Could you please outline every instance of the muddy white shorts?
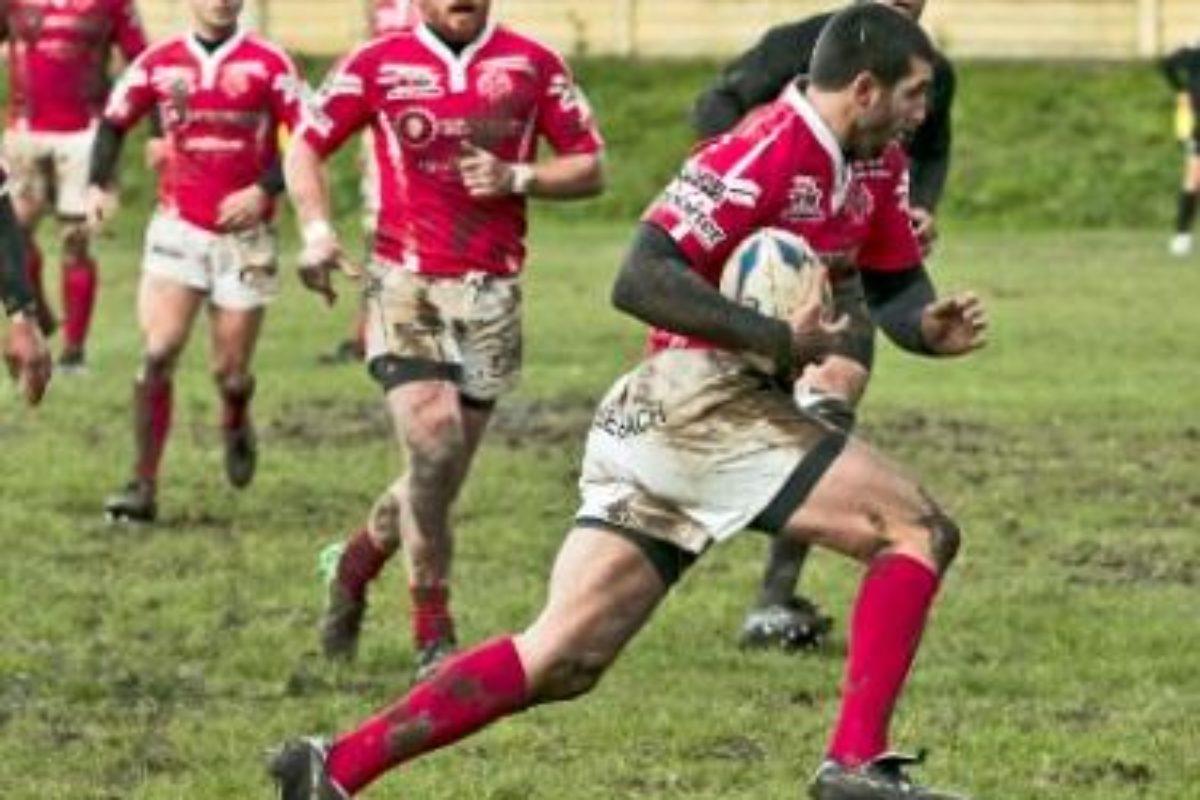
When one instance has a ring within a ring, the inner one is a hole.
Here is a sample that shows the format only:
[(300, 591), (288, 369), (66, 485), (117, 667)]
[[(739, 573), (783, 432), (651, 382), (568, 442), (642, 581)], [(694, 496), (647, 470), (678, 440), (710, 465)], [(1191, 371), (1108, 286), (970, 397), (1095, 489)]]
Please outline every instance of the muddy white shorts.
[(735, 355), (721, 351), (667, 350), (651, 357), (616, 382), (601, 403), (589, 432), (579, 485), (583, 501), (576, 521), (662, 541), (692, 555), (751, 526), (773, 534), (781, 529), (843, 449), (846, 435), (798, 408), (791, 395), (771, 379), (753, 371)]
[(457, 383), (465, 402), (489, 404), (517, 385), (522, 360), (521, 291), (517, 279), (473, 272), (460, 277), (431, 277), (390, 266), (372, 264), (364, 301), (367, 314), (366, 337), (366, 359), (372, 375), (386, 391), (398, 385), (415, 380), (445, 380)]
[(143, 266), (144, 274), (168, 279), (208, 293), (212, 305), (233, 310), (248, 310), (269, 304), (278, 294), (277, 248), (274, 230), (265, 223), (238, 233), (221, 234), (206, 230), (176, 216), (159, 211), (155, 213), (146, 230)]
[(52, 203), (56, 214), (64, 219), (83, 219), (86, 214), (87, 193), (91, 154), (95, 133), (95, 126), (76, 132), (44, 132), (9, 129), (4, 136), (4, 155), (10, 170), (10, 186), (15, 197), (40, 208)]

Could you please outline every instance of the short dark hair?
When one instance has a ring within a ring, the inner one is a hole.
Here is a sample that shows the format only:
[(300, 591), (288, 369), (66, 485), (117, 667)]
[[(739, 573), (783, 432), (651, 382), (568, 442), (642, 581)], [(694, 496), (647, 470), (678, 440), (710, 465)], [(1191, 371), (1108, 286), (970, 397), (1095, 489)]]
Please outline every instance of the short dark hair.
[(834, 90), (845, 88), (862, 72), (869, 72), (885, 86), (891, 87), (909, 74), (913, 57), (932, 64), (936, 55), (933, 46), (921, 27), (902, 13), (877, 3), (866, 3), (852, 6), (834, 15), (824, 27), (815, 46), (809, 72), (809, 80), (817, 89)]

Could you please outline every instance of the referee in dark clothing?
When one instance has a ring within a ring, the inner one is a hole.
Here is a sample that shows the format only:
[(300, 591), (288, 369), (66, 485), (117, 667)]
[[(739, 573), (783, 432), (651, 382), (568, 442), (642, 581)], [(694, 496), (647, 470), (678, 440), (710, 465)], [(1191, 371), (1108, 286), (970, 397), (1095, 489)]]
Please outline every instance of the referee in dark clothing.
[(1183, 181), (1179, 195), (1175, 234), (1170, 243), (1170, 251), (1173, 255), (1181, 257), (1189, 255), (1193, 250), (1192, 231), (1197, 212), (1197, 198), (1200, 191), (1200, 42), (1174, 50), (1162, 60), (1161, 66), (1168, 83), (1180, 98), (1181, 108), (1179, 113), (1191, 115), (1191, 131), (1181, 131), (1186, 150)]
[[(728, 65), (711, 87), (698, 98), (693, 114), (693, 124), (701, 139), (716, 137), (734, 127), (749, 110), (776, 99), (791, 81), (806, 73), (818, 38), (832, 12), (770, 29), (759, 42)], [(743, 624), (741, 639), (743, 646), (781, 646), (788, 650), (818, 645), (833, 625), (814, 603), (795, 593), (808, 548), (778, 539), (772, 545), (758, 599)], [(927, 117), (905, 144), (910, 160), (910, 192), (912, 224), (924, 252), (928, 252), (936, 235), (934, 215), (948, 175), (951, 145), (951, 107), (955, 92), (955, 76), (951, 63), (939, 52), (934, 64)], [(859, 389), (846, 398), (819, 392), (806, 395), (804, 407), (838, 426), (849, 429), (854, 423), (854, 406), (866, 384), (870, 366), (868, 357), (857, 378), (846, 383), (857, 383)], [(927, 0), (856, 0), (882, 3), (918, 21)]]

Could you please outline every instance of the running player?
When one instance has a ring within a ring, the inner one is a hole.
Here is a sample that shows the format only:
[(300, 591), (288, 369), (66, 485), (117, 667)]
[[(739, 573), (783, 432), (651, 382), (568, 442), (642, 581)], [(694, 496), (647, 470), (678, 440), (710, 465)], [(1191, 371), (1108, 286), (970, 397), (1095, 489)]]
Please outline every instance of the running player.
[[(693, 120), (698, 133), (706, 139), (725, 132), (754, 107), (775, 100), (791, 81), (808, 71), (815, 43), (831, 12), (770, 29), (758, 44), (732, 62), (696, 103)], [(833, 622), (812, 601), (795, 593), (809, 547), (781, 538), (772, 542), (757, 599), (742, 625), (740, 640), (743, 646), (780, 645), (789, 651), (820, 644)], [(950, 62), (939, 53), (935, 54), (929, 113), (915, 131), (905, 131), (905, 145), (911, 161), (909, 216), (926, 255), (936, 237), (935, 212), (943, 191), (950, 161), (951, 112), (956, 79)], [(869, 317), (855, 318), (856, 338), (860, 346), (847, 358), (832, 358), (808, 374), (798, 400), (830, 421), (848, 430), (855, 424), (855, 408), (867, 388), (874, 351), (873, 327)], [(882, 3), (919, 22), (927, 0), (859, 0)], [(852, 284), (845, 284), (843, 291), (854, 291)]]
[(38, 321), (48, 336), (58, 325), (44, 296), (42, 275), (42, 254), (35, 240), (36, 225), (50, 208), (58, 215), (62, 257), (63, 344), (58, 363), (63, 372), (83, 369), (86, 341), (97, 293), (97, 266), (90, 254), (88, 230), (85, 221), (88, 168), (97, 119), (103, 107), (109, 84), (107, 74), (110, 52), (116, 47), (128, 63), (146, 48), (146, 38), (132, 0), (89, 0), (85, 2), (49, 2), (45, 0), (9, 0), (0, 7), (0, 37), (9, 42), (9, 107), (3, 150), (12, 171), (12, 203), (25, 235), (26, 265), (36, 292)]
[[(370, 37), (375, 38), (411, 30), (421, 22), (416, 3), (412, 0), (376, 0), (370, 8), (368, 22)], [(363, 151), (361, 161), (362, 177), (360, 188), (363, 206), (362, 224), (369, 251), (379, 207), (379, 176), (375, 160), (371, 154), (373, 147), (370, 130), (365, 130), (362, 136)], [(328, 352), (319, 357), (320, 363), (333, 364), (362, 361), (365, 353), (366, 308), (360, 303), (356, 308), (348, 335)]]
[(206, 305), (210, 324), (212, 371), (221, 399), (226, 474), (233, 487), (248, 486), (255, 472), (257, 449), (248, 408), (256, 386), (250, 365), (266, 306), (277, 293), (276, 245), (272, 221), (276, 196), (284, 190), (278, 144), (280, 126), (291, 128), (299, 122), (302, 82), (291, 59), (279, 47), (237, 26), (243, 0), (189, 0), (193, 31), (158, 43), (139, 56), (123, 75), (106, 108), (92, 157), (88, 214), (96, 226), (110, 217), (117, 201), (113, 181), (124, 135), (137, 121), (157, 107), (164, 127), (166, 161), (159, 177), (158, 207), (147, 229), (137, 311), (143, 339), (142, 365), (132, 388), (136, 453), (133, 480), (106, 500), (105, 509), (112, 518), (151, 522), (157, 514), (156, 494), (159, 465), (171, 423), (173, 371), (199, 310)]
[[(331, 224), (321, 162), (355, 132), (370, 125), (382, 191), (368, 286), (367, 360), (369, 372), (382, 387), (408, 470), (380, 495), (364, 527), (350, 538), (336, 564), (322, 634), (325, 653), (338, 658), (354, 654), (370, 582), (404, 542), (411, 591), (413, 632), (420, 672), (452, 650), (456, 640), (448, 601), (452, 540), (448, 516), (498, 398), (516, 384), (521, 358), (520, 273), (525, 260), (526, 198), (565, 199), (595, 195), (602, 187), (602, 142), (585, 100), (559, 55), (508, 28), (489, 21), (490, 0), (417, 0), (423, 23), (412, 31), (378, 39), (359, 48), (332, 73), (287, 157), (287, 183), (303, 225), (302, 279), (332, 301), (329, 274), (341, 253)], [(546, 139), (556, 154), (548, 160), (535, 161), (538, 137)]]
[(10, 201), (7, 170), (0, 164), (0, 301), (9, 320), (9, 326), (3, 345), (3, 354), (8, 371), (28, 403), (33, 406), (40, 402), (51, 375), (50, 355), (36, 318), (36, 299), (25, 268), (22, 232)]
[[(651, 356), (617, 382), (602, 402), (589, 436), (581, 477), (582, 507), (553, 567), (548, 602), (535, 622), (519, 635), (494, 639), (450, 659), (398, 702), (332, 743), (300, 738), (279, 749), (270, 766), (286, 800), (353, 797), (388, 770), (536, 704), (572, 699), (588, 692), (653, 613), (681, 572), (711, 545), (752, 524), (777, 535), (819, 544), (865, 563), (866, 569), (854, 610), (840, 717), (809, 794), (817, 800), (952, 800), (958, 796), (920, 788), (902, 772), (913, 760), (888, 752), (888, 729), (942, 577), (957, 554), (960, 530), (922, 488), (867, 445), (798, 408), (789, 387), (804, 366), (839, 347), (844, 323), (824, 321), (818, 285), (787, 322), (729, 301), (715, 289), (724, 260), (743, 238), (762, 227), (781, 227), (806, 238), (842, 274), (856, 264), (897, 275), (918, 251), (900, 196), (906, 163), (893, 138), (923, 117), (934, 51), (921, 29), (905, 17), (869, 4), (835, 15), (817, 45), (808, 87), (797, 86), (695, 155), (646, 216), (612, 293), (617, 306), (654, 326)], [(983, 309), (969, 297), (927, 326), (929, 304), (907, 308), (908, 322), (931, 348), (953, 351), (978, 346), (983, 334)], [(759, 372), (743, 352), (776, 367)]]
[(1163, 72), (1168, 82), (1177, 95), (1180, 109), (1179, 113), (1188, 123), (1180, 133), (1185, 146), (1185, 156), (1182, 186), (1179, 193), (1175, 233), (1170, 242), (1169, 250), (1173, 256), (1182, 257), (1189, 255), (1193, 248), (1193, 231), (1197, 210), (1197, 199), (1200, 192), (1200, 42), (1174, 50), (1162, 62)]

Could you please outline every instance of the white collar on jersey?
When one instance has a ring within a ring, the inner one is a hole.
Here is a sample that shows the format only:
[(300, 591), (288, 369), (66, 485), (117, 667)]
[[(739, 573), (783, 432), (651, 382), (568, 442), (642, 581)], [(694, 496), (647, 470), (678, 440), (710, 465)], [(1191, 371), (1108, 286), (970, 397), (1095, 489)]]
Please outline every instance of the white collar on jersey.
[(197, 39), (198, 34), (194, 31), (189, 32), (185, 37), (185, 42), (188, 49), (199, 62), (201, 69), (200, 88), (209, 89), (215, 87), (217, 71), (224, 59), (241, 44), (247, 34), (244, 30), (238, 29), (216, 48), (210, 52), (201, 45)]
[(784, 91), (784, 99), (800, 116), (829, 156), (834, 166), (835, 184), (831, 205), (834, 211), (839, 210), (845, 200), (849, 183), (850, 171), (840, 144), (832, 130), (804, 95), (798, 83), (794, 82)]
[(467, 70), (475, 55), (491, 40), (496, 28), (495, 22), (490, 19), (476, 39), (464, 47), (460, 53), (456, 54), (423, 22), (416, 27), (416, 36), (424, 45), (446, 65), (450, 75), (450, 93), (460, 93), (467, 90)]

